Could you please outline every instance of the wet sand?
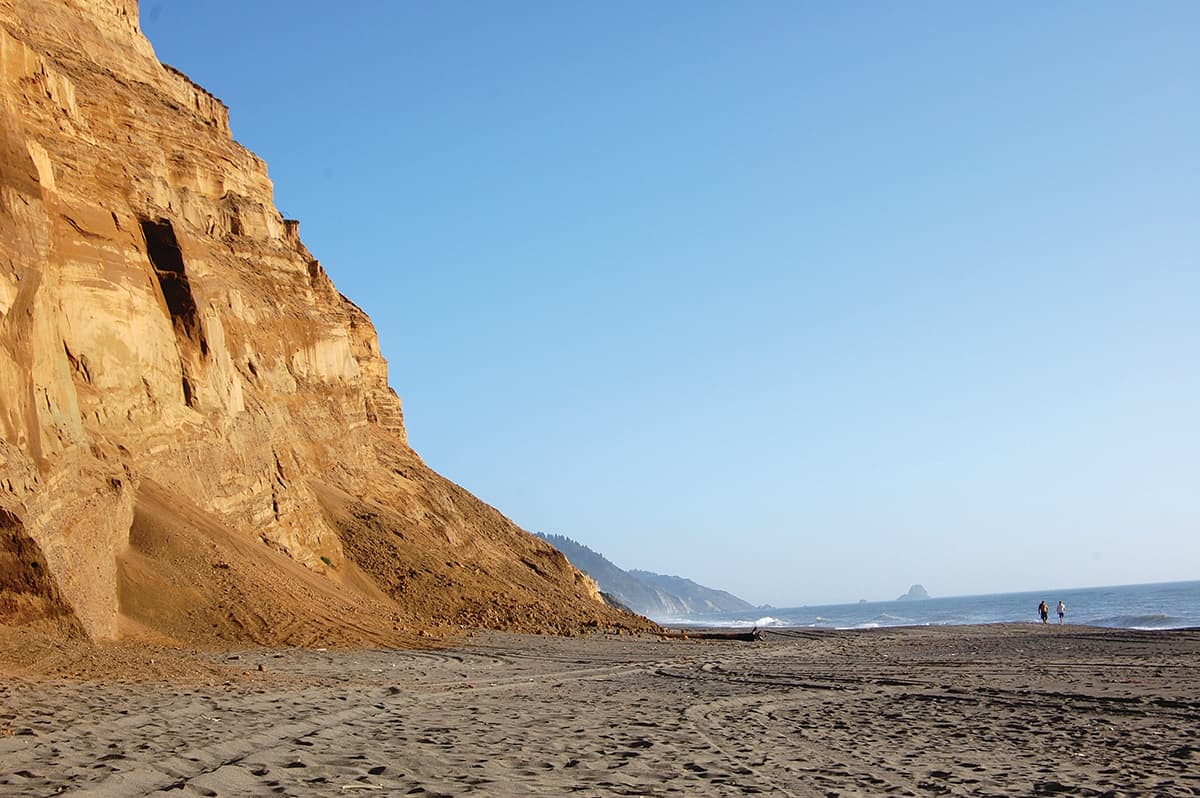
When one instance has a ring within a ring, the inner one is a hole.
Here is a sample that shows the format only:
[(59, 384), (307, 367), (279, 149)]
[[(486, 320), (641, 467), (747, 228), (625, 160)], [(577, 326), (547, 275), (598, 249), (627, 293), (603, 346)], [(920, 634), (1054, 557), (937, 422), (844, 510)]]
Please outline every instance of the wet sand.
[(840, 632), (778, 632), (757, 643), (620, 637), (556, 638), (486, 634), (441, 651), (273, 651), (180, 655), (191, 667), (146, 668), (126, 662), (115, 672), (100, 661), (91, 676), (49, 679), (18, 675), (0, 685), (0, 795), (409, 795), (761, 795), (806, 796), (951, 795), (1200, 796), (1200, 631), (1144, 632), (1033, 625), (936, 627)]

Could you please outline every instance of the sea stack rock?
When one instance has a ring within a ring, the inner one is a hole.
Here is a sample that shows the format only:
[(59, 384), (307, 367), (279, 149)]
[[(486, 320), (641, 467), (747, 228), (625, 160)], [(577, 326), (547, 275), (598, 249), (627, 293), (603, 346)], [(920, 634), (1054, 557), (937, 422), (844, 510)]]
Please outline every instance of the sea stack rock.
[(931, 597), (923, 586), (919, 584), (913, 584), (906, 594), (899, 596), (897, 600), (906, 600), (927, 599)]
[(389, 644), (428, 630), (481, 627), (548, 632), (646, 623), (605, 605), (594, 582), (572, 567), (562, 554), (428, 468), (408, 446), (403, 414), (369, 317), (341, 293), (300, 239), (299, 227), (276, 210), (266, 164), (231, 138), (228, 109), (218, 99), (158, 59), (140, 30), (136, 0), (25, 0), (0, 4), (0, 625), (35, 624), (101, 640), (137, 636), (190, 644)]

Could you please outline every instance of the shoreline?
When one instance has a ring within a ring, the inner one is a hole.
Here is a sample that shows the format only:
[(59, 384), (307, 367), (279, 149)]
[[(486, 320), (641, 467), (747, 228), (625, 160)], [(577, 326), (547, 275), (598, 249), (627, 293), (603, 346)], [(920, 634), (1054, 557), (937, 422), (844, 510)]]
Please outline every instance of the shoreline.
[(1014, 627), (1019, 628), (1052, 627), (1061, 629), (1119, 631), (1158, 633), (1183, 632), (1200, 632), (1200, 626), (1156, 627), (1105, 626), (1085, 623), (1065, 623), (1049, 622), (1045, 624), (1036, 621), (1000, 621), (977, 623), (919, 623), (865, 626), (848, 626), (844, 627), (804, 625), (789, 626), (781, 625), (756, 626), (752, 625), (738, 626), (713, 626), (677, 624), (666, 625), (659, 622), (663, 629), (679, 632), (687, 632), (738, 635), (744, 635), (751, 632), (761, 633), (814, 631), (819, 632), (870, 632), (884, 630), (895, 630), (937, 628), (941, 629)]
[(768, 630), (760, 642), (601, 635), (573, 639), (481, 632), (441, 650), (333, 650), (277, 649), (177, 654), (192, 669), (139, 681), (110, 670), (104, 678), (6, 679), (0, 690), (0, 794), (54, 794), (59, 790), (128, 797), (172, 789), (187, 795), (326, 795), (356, 792), (423, 795), (731, 795), (755, 793), (802, 796), (966, 794), (1195, 795), (1200, 789), (1200, 630), (1135, 631), (1069, 625), (1039, 634), (1039, 623), (856, 630)]

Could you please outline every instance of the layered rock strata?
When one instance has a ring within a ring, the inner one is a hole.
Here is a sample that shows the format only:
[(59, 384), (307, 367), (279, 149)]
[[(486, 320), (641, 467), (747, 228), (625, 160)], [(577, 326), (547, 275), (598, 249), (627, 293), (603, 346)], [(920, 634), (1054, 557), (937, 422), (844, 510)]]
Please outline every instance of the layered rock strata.
[(159, 63), (139, 28), (135, 0), (0, 0), (0, 623), (45, 623), (100, 639), (139, 635), (191, 642), (234, 639), (268, 643), (385, 642), (424, 630), (471, 626), (551, 631), (643, 623), (604, 605), (594, 585), (552, 548), (427, 468), (408, 446), (401, 409), (369, 317), (339, 292), (299, 238), (298, 225), (277, 212), (265, 163), (231, 139), (226, 106), (180, 73)]

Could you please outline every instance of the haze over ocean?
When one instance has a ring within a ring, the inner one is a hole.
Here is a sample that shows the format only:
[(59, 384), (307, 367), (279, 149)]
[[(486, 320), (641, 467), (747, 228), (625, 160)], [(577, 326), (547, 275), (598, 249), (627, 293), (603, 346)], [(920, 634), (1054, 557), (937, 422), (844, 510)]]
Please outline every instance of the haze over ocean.
[(1009, 623), (1037, 623), (1036, 606), (1045, 599), (1050, 608), (1050, 624), (1057, 625), (1056, 608), (1060, 599), (1066, 605), (1065, 624), (1148, 630), (1200, 628), (1200, 581), (1158, 584), (1058, 589), (1015, 593), (928, 598), (915, 600), (870, 601), (833, 605), (762, 609), (755, 611), (654, 619), (669, 625), (750, 628), (808, 628), (865, 629), (885, 627)]
[(528, 529), (568, 535), (625, 567), (673, 573), (776, 607), (894, 597), (917, 581), (939, 596), (1196, 579), (1200, 560), (1200, 312), (1200, 5), (1193, 2), (1009, 4), (634, 3), (417, 3), (145, 2), (141, 24), (160, 55), (229, 104), (235, 137), (268, 161), (283, 213), (302, 220), (301, 237), (347, 296), (371, 314), (405, 409), (412, 444), (429, 463)]

